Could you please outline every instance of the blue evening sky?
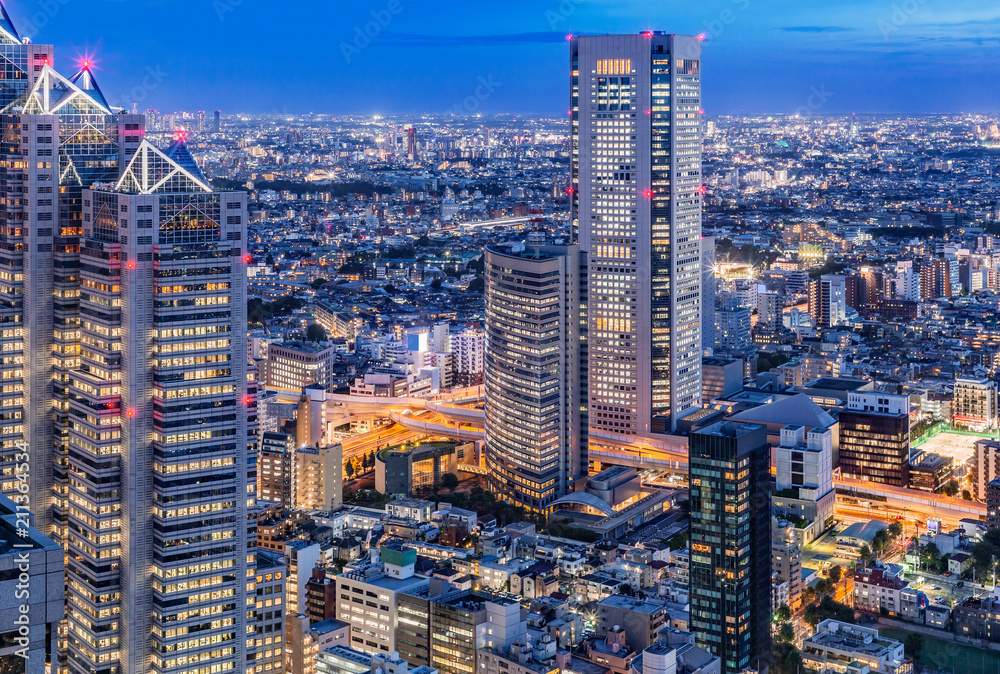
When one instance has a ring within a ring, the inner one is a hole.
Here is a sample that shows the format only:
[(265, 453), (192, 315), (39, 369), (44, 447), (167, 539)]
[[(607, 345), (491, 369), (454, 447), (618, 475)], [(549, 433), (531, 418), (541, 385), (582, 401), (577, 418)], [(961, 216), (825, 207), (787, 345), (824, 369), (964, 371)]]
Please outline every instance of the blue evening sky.
[[(138, 99), (140, 111), (152, 106), (162, 111), (222, 109), (228, 112), (416, 113), (475, 108), (479, 112), (564, 113), (568, 104), (567, 33), (630, 33), (648, 29), (707, 35), (704, 56), (704, 100), (707, 113), (790, 113), (811, 104), (817, 112), (1000, 112), (1000, 4), (991, 0), (383, 0), (3, 0), (20, 31), (38, 42), (56, 44), (56, 66), (71, 75), (78, 54), (94, 54), (98, 81), (112, 103)], [(357, 36), (367, 28), (374, 38)]]

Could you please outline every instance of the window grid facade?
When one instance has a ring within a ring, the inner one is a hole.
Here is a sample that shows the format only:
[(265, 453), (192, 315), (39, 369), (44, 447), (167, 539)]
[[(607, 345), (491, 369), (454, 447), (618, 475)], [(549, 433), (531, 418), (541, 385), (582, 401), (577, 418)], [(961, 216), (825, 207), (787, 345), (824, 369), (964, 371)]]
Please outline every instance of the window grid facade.
[(573, 138), (570, 194), (573, 220), (581, 248), (589, 254), (588, 291), (589, 420), (594, 431), (629, 436), (672, 431), (680, 418), (701, 405), (701, 233), (700, 41), (693, 37), (656, 33), (627, 36), (585, 36), (571, 40)]

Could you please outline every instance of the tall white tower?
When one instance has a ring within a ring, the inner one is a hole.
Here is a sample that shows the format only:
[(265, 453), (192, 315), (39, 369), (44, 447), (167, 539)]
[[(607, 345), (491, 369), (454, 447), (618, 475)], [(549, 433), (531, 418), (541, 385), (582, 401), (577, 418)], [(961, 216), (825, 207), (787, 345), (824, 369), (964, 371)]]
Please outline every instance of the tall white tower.
[(163, 152), (144, 140), (116, 184), (83, 191), (80, 280), (81, 346), (79, 367), (71, 372), (69, 459), (70, 482), (67, 563), (68, 662), (72, 672), (187, 672), (213, 668), (243, 674), (246, 668), (248, 635), (253, 635), (253, 609), (247, 607), (248, 577), (253, 577), (255, 542), (247, 515), (255, 500), (256, 486), (249, 481), (248, 418), (252, 401), (247, 384), (245, 235), (247, 194), (212, 190), (180, 138)]
[(595, 431), (634, 436), (673, 431), (679, 419), (701, 405), (701, 207), (701, 41), (695, 37), (649, 32), (636, 35), (584, 36), (571, 40), (573, 150), (571, 197), (573, 218), (581, 249), (589, 253), (589, 355), (590, 425)]

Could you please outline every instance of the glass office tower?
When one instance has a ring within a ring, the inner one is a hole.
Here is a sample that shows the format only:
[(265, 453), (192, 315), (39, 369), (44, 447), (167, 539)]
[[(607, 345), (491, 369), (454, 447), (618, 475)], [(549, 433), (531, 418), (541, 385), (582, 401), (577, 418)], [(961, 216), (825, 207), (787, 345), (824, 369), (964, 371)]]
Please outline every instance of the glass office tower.
[(589, 356), (590, 426), (597, 432), (629, 436), (673, 431), (679, 419), (701, 406), (701, 75), (701, 41), (695, 37), (649, 32), (636, 35), (581, 36), (571, 40), (571, 108), (573, 137), (570, 192), (573, 222), (581, 249), (589, 254)]

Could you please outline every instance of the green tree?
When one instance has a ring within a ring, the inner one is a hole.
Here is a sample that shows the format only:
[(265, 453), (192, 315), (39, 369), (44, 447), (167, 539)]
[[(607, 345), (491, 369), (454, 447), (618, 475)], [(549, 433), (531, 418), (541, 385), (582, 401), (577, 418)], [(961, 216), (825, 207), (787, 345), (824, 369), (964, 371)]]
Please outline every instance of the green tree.
[(843, 569), (838, 565), (833, 565), (829, 571), (828, 576), (830, 580), (834, 585), (839, 584), (842, 579), (842, 575)]
[(474, 293), (483, 294), (485, 287), (485, 283), (483, 277), (478, 276), (470, 282), (467, 289), (468, 293)]
[(803, 660), (799, 651), (794, 645), (788, 642), (777, 642), (772, 645), (772, 663), (769, 671), (773, 674), (800, 674), (804, 666)]
[(790, 607), (786, 604), (782, 604), (775, 613), (775, 617), (778, 622), (788, 622), (791, 618), (791, 612)]
[(874, 536), (871, 546), (872, 552), (879, 556), (885, 550), (889, 543), (889, 533), (884, 529), (878, 531)]
[(442, 283), (441, 279), (436, 277), (432, 281), (430, 285), (431, 288), (436, 291), (440, 291), (442, 287)]
[(442, 475), (441, 482), (442, 487), (449, 490), (453, 490), (458, 487), (459, 483), (458, 477), (454, 473), (448, 472)]
[(984, 535), (981, 541), (975, 544), (972, 549), (973, 562), (977, 570), (981, 574), (992, 574), (995, 562), (1000, 562), (1000, 529), (994, 528), (990, 528)]
[(324, 327), (316, 323), (308, 325), (306, 332), (306, 340), (312, 342), (323, 342), (327, 340), (327, 333)]
[(972, 499), (972, 495), (970, 491), (966, 489), (961, 491), (961, 495), (964, 500), (971, 501)]
[(889, 526), (888, 531), (890, 536), (894, 539), (898, 538), (903, 532), (903, 524), (897, 520), (892, 522)]
[(831, 582), (827, 579), (821, 578), (815, 582), (815, 586), (816, 592), (821, 596), (827, 595), (831, 589)]
[(868, 566), (872, 561), (875, 557), (873, 553), (871, 548), (867, 545), (863, 545), (859, 552), (860, 559), (863, 565)]
[(955, 497), (959, 492), (960, 488), (959, 484), (956, 480), (952, 479), (942, 488), (942, 493), (950, 497)]
[(924, 638), (922, 634), (916, 633), (910, 633), (906, 638), (904, 646), (905, 654), (919, 661), (924, 642)]
[(778, 636), (779, 640), (786, 642), (791, 642), (794, 640), (795, 634), (792, 624), (788, 622), (784, 622), (779, 629)]
[(313, 290), (317, 290), (327, 283), (329, 281), (325, 278), (317, 278), (310, 283), (310, 285)]
[(805, 609), (803, 615), (804, 620), (809, 624), (814, 627), (820, 622), (827, 619), (834, 619), (843, 622), (854, 623), (854, 610), (851, 608), (837, 602), (829, 596), (825, 596), (817, 603), (808, 605)]
[(921, 559), (925, 565), (936, 568), (939, 565), (941, 556), (939, 549), (934, 543), (930, 543), (924, 547), (921, 552)]
[(679, 550), (685, 548), (688, 543), (688, 534), (682, 532), (675, 535), (669, 539), (668, 544), (671, 550)]
[(354, 477), (355, 471), (355, 467), (353, 461), (348, 461), (345, 467), (345, 471), (349, 479)]

